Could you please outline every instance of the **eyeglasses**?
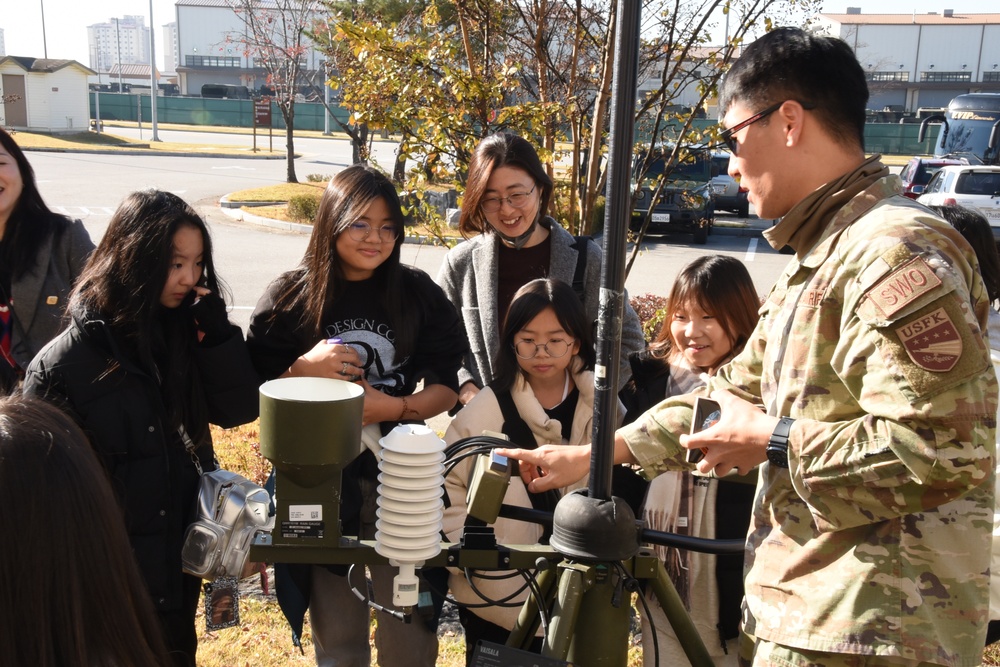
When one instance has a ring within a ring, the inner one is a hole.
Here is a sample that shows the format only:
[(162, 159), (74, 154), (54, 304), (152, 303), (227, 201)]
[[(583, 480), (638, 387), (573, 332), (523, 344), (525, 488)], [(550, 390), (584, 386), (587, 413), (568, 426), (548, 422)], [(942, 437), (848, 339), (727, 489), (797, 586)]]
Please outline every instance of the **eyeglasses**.
[(527, 192), (521, 193), (514, 193), (504, 197), (492, 197), (481, 200), (480, 206), (483, 211), (492, 213), (500, 210), (503, 201), (506, 201), (511, 207), (520, 209), (527, 205), (529, 196), (536, 190), (537, 185)]
[(552, 358), (561, 358), (566, 354), (573, 340), (557, 339), (551, 339), (545, 343), (539, 344), (533, 342), (532, 340), (524, 339), (514, 343), (515, 354), (522, 359), (531, 359), (536, 357), (539, 349), (544, 349), (547, 355)]
[[(367, 239), (373, 228), (370, 224), (364, 221), (356, 221), (347, 226), (347, 232), (350, 238), (357, 242), (361, 242)], [(380, 242), (391, 242), (396, 240), (398, 236), (398, 231), (396, 226), (392, 224), (388, 224), (378, 228), (378, 235)]]
[[(779, 109), (783, 104), (790, 100), (784, 100), (770, 106), (729, 128), (723, 129), (719, 136), (733, 155), (738, 155), (740, 144), (734, 137), (737, 132), (765, 118)], [(811, 110), (815, 108), (815, 104), (798, 102), (805, 110)]]

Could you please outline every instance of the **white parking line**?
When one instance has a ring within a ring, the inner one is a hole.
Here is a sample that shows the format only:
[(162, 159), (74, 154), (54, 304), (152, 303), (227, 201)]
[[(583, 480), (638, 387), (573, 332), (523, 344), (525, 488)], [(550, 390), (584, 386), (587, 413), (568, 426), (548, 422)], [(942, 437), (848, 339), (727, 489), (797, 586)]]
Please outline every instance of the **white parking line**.
[(80, 206), (82, 207), (79, 207), (84, 215), (90, 215), (92, 214), (89, 208)]
[(61, 206), (56, 206), (55, 209), (57, 212), (63, 215), (70, 215), (68, 210), (65, 207)]
[(744, 258), (744, 262), (752, 262), (754, 259), (756, 249), (758, 242), (758, 238), (751, 238), (749, 242), (748, 247), (746, 254)]

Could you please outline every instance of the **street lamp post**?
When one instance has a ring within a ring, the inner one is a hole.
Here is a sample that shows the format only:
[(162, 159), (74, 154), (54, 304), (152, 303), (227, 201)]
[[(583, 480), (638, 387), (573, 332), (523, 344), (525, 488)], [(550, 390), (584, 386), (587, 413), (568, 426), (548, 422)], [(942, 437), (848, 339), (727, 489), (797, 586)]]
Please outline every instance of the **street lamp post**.
[(153, 5), (152, 0), (149, 0), (150, 21), (149, 34), (149, 57), (150, 67), (151, 95), (150, 99), (152, 132), (151, 141), (158, 142), (157, 114), (157, 104), (158, 94), (157, 73), (155, 62), (153, 16)]
[(48, 57), (47, 52), (47, 42), (45, 24), (44, 8), (44, 4), (43, 0), (40, 0), (41, 19), (43, 40), (43, 54), (45, 59), (49, 58)]
[(329, 61), (323, 61), (324, 79), (324, 99), (325, 103), (324, 110), (324, 136), (330, 136), (330, 112), (329, 108), (330, 100), (329, 73)]
[(119, 20), (116, 16), (115, 20), (116, 28), (116, 37), (117, 63), (119, 70), (119, 94), (125, 93), (124, 92), (121, 56), (120, 41)]
[(99, 86), (96, 92), (95, 90), (95, 116), (96, 114), (95, 131), (98, 135), (101, 133), (100, 101), (100, 96), (102, 84), (100, 68), (100, 59), (96, 46), (94, 49), (97, 73)]

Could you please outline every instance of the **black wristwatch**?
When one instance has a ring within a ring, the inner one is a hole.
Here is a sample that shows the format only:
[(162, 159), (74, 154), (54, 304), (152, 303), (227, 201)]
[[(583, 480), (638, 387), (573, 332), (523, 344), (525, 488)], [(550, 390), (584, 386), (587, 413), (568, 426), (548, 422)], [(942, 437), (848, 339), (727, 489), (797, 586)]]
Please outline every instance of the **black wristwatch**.
[(767, 444), (766, 453), (769, 462), (777, 467), (788, 469), (789, 466), (788, 461), (788, 453), (789, 433), (794, 419), (787, 417), (782, 417), (776, 426)]

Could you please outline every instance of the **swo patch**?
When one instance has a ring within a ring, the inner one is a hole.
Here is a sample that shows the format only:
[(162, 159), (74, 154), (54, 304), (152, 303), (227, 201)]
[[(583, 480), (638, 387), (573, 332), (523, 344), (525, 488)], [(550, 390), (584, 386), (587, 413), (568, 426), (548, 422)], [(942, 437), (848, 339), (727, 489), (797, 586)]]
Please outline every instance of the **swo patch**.
[(942, 282), (923, 258), (917, 256), (891, 272), (872, 287), (867, 294), (870, 303), (878, 309), (884, 318), (888, 319), (926, 293), (940, 286)]

